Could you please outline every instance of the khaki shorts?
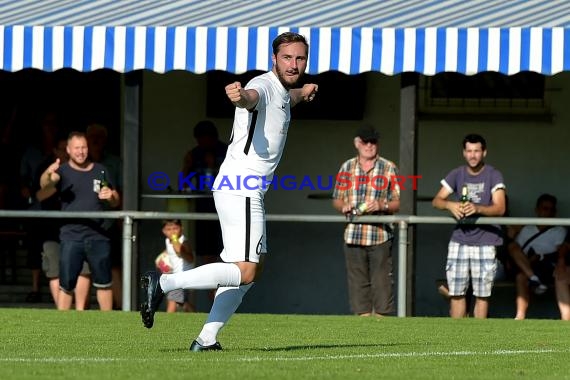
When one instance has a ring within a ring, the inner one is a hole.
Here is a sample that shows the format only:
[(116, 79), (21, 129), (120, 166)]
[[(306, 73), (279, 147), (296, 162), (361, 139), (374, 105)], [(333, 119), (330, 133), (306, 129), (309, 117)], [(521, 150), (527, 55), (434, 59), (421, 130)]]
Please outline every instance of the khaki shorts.
[[(43, 243), (42, 260), (42, 268), (45, 273), (47, 278), (59, 278), (59, 267), (60, 245), (57, 241), (47, 241)], [(80, 275), (89, 275), (90, 271), (88, 263), (84, 262), (83, 268)]]

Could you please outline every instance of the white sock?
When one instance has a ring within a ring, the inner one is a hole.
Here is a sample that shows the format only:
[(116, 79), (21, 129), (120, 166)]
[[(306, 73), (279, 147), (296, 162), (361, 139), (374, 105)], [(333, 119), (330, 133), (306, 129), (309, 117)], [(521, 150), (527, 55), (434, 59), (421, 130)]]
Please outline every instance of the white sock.
[(190, 270), (172, 274), (165, 274), (160, 277), (160, 286), (165, 293), (176, 289), (196, 289), (200, 290), (207, 289), (215, 289), (219, 287), (231, 286), (236, 287), (240, 285), (241, 281), (241, 272), (238, 266), (232, 263), (211, 263), (194, 268)]
[(205, 324), (197, 339), (198, 343), (205, 346), (211, 345), (217, 342), (217, 335), (237, 309), (241, 303), (244, 296), (253, 285), (253, 283), (236, 287), (221, 287), (217, 290), (212, 307)]
[(530, 278), (530, 280), (535, 281), (533, 282), (541, 283), (540, 279), (535, 275), (532, 275)]

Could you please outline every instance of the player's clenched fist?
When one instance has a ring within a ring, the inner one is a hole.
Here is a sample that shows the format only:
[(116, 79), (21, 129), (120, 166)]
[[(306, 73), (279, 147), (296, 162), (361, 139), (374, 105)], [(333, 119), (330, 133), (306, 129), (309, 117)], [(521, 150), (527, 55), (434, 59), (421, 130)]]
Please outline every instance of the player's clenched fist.
[(318, 91), (318, 85), (310, 83), (311, 84), (305, 84), (302, 89), (302, 95), (303, 99), (305, 102), (309, 102), (313, 100), (315, 96)]
[(240, 102), (243, 98), (242, 89), (241, 83), (236, 81), (230, 84), (225, 87), (226, 94), (230, 101), (235, 104)]
[(253, 109), (256, 105), (258, 101), (259, 96), (256, 90), (252, 89), (243, 89), (240, 82), (233, 82), (225, 87), (226, 94), (227, 96), (234, 106), (241, 108)]

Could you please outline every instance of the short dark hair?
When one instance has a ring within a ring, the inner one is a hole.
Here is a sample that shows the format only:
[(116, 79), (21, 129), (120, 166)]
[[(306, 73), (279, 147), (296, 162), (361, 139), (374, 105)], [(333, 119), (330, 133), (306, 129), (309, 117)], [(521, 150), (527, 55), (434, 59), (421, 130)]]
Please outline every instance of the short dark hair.
[(469, 143), (473, 144), (480, 143), (483, 151), (487, 150), (486, 149), (486, 141), (481, 135), (477, 134), (469, 134), (463, 139), (462, 146), (464, 150), (466, 148), (466, 144)]
[(304, 36), (297, 33), (291, 32), (284, 32), (275, 38), (272, 43), (273, 55), (277, 55), (282, 44), (288, 44), (298, 42), (305, 44), (307, 56), (308, 52), (309, 46)]
[(162, 227), (164, 227), (168, 224), (175, 224), (181, 227), (182, 223), (180, 219), (163, 219), (162, 222)]
[(82, 138), (87, 139), (86, 136), (87, 135), (83, 132), (75, 131), (71, 131), (68, 135), (67, 140), (69, 141), (74, 138)]
[(543, 194), (538, 197), (538, 198), (536, 202), (536, 206), (537, 208), (544, 202), (550, 202), (554, 206), (555, 210), (557, 205), (557, 200), (556, 196), (546, 193)]

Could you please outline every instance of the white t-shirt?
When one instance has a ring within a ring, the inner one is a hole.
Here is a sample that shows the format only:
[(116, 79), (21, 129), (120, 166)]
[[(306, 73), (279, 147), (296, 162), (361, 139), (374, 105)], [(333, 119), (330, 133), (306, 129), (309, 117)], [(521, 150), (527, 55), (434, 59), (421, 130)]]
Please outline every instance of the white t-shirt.
[(249, 196), (255, 194), (264, 194), (270, 185), (271, 180), (282, 155), (287, 135), (290, 119), (290, 96), (288, 91), (280, 82), (275, 74), (271, 71), (254, 78), (246, 85), (244, 89), (255, 89), (259, 95), (259, 100), (254, 110), (250, 111), (236, 106), (232, 134), (225, 159), (213, 184), (213, 191), (227, 192)]
[[(537, 237), (524, 248), (525, 255), (526, 253), (527, 255), (531, 247), (537, 255), (546, 255), (555, 253), (560, 245), (564, 242), (567, 233), (566, 228), (559, 226), (555, 226), (542, 233), (541, 235)], [(515, 240), (521, 247), (534, 235), (539, 231), (537, 226), (532, 225), (528, 225), (523, 227), (516, 237)]]
[[(166, 251), (168, 255), (171, 266), (171, 273), (177, 273), (194, 268), (194, 262), (188, 262), (181, 257), (177, 255), (171, 243), (169, 238), (165, 238)], [(185, 242), (185, 238), (183, 234), (179, 239), (180, 244)]]

